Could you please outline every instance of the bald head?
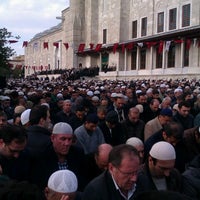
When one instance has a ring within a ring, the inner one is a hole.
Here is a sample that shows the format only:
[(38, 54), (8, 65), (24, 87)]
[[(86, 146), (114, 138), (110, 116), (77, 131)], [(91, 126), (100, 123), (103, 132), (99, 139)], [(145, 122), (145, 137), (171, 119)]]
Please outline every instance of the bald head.
[(105, 144), (107, 143), (99, 145), (97, 150), (95, 154), (95, 160), (98, 167), (103, 170), (107, 169), (108, 165), (108, 160), (109, 154), (113, 147), (109, 144)]

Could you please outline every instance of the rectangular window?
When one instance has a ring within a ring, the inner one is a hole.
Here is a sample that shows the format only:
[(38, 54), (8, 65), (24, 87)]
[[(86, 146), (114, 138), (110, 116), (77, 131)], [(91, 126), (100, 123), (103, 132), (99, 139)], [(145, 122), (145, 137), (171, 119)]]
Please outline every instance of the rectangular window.
[(172, 30), (176, 29), (176, 23), (177, 9), (175, 8), (170, 10), (169, 11), (169, 30)]
[(146, 49), (144, 48), (142, 48), (140, 52), (140, 69), (145, 69), (146, 67)]
[(103, 29), (103, 44), (106, 44), (107, 40), (107, 29)]
[(164, 31), (164, 12), (161, 12), (159, 13), (158, 14), (157, 28), (157, 32), (159, 33)]
[(157, 68), (162, 68), (162, 60), (163, 56), (162, 55), (164, 54), (160, 53), (159, 52), (159, 46), (156, 46), (156, 68), (159, 69)]
[(184, 49), (183, 62), (184, 67), (188, 67), (189, 65), (189, 49), (187, 47), (186, 41), (184, 44)]
[(188, 5), (184, 5), (182, 8), (182, 27), (190, 26), (190, 4), (186, 4)]
[(171, 44), (168, 52), (168, 68), (174, 68), (175, 66), (175, 45), (173, 44)]
[(135, 50), (132, 52), (131, 59), (131, 70), (136, 70), (136, 66), (137, 54), (137, 50)]
[(137, 20), (135, 21), (133, 21), (132, 24), (132, 38), (137, 38)]
[(142, 17), (141, 31), (141, 36), (146, 36), (147, 34), (147, 17), (143, 18)]

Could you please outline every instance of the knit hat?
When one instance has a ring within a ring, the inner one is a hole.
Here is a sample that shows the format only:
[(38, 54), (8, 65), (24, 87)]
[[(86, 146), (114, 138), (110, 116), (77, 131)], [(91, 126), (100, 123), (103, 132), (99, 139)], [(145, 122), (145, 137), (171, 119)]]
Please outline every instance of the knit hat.
[(160, 160), (174, 160), (176, 159), (176, 155), (174, 147), (169, 143), (164, 141), (160, 141), (162, 142), (158, 142), (153, 145), (149, 153), (153, 158)]
[(94, 93), (92, 91), (88, 91), (87, 94), (88, 96), (92, 97)]
[(140, 111), (138, 112), (143, 113), (144, 109), (142, 104), (137, 104), (135, 107)]
[(21, 121), (22, 125), (24, 125), (28, 123), (29, 122), (29, 118), (31, 109), (26, 109), (23, 113), (22, 111), (21, 117)]
[(99, 97), (97, 96), (93, 96), (92, 99), (92, 101), (99, 101)]
[(67, 123), (63, 122), (60, 122), (54, 125), (52, 133), (55, 134), (73, 134), (73, 131), (71, 126)]
[(139, 138), (135, 137), (133, 137), (129, 138), (126, 142), (126, 144), (128, 144), (134, 147), (140, 146), (145, 144), (143, 144), (143, 143)]
[(78, 186), (78, 182), (76, 176), (72, 171), (68, 170), (59, 170), (55, 172), (54, 172), (50, 177), (48, 181), (48, 188), (56, 192), (63, 193), (72, 193), (77, 191)]

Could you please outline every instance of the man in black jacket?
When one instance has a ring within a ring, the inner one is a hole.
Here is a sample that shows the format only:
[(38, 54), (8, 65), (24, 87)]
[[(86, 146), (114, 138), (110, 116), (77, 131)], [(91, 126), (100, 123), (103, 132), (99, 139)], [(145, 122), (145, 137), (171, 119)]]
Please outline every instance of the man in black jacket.
[(27, 180), (29, 175), (30, 164), (28, 155), (26, 151), (24, 150), (26, 145), (27, 139), (27, 135), (25, 129), (19, 126), (13, 125), (6, 125), (0, 129), (0, 174), (4, 175), (12, 179), (21, 180)]
[(108, 112), (106, 116), (105, 121), (99, 124), (99, 128), (100, 128), (104, 136), (105, 142), (113, 146), (119, 145), (120, 144), (125, 143), (126, 139), (125, 135), (125, 131), (124, 131), (122, 126), (121, 123), (118, 122), (118, 115), (116, 111), (111, 110), (111, 111)]
[(174, 148), (170, 143), (163, 141), (154, 144), (151, 149), (145, 165), (143, 169), (140, 170), (138, 177), (138, 182), (144, 185), (146, 191), (147, 190), (159, 190), (157, 191), (163, 190), (180, 191), (181, 187), (181, 177), (179, 171), (174, 168), (176, 157), (176, 153)]
[(70, 170), (75, 173), (78, 179), (78, 183), (79, 185), (78, 189), (82, 191), (86, 183), (85, 172), (85, 163), (84, 154), (83, 150), (73, 145), (75, 137), (73, 133), (73, 131), (70, 125), (64, 122), (60, 122), (54, 125), (51, 137), (52, 145), (45, 151), (45, 155), (42, 159), (38, 159), (33, 163), (31, 177), (31, 182), (35, 183), (36, 184), (42, 189), (44, 189), (47, 184), (48, 179), (52, 173), (58, 170), (62, 170), (66, 169)]
[(189, 196), (194, 200), (198, 200), (200, 197), (200, 154), (194, 158), (186, 171), (182, 174), (183, 186), (182, 192), (187, 195)]
[(45, 105), (39, 105), (41, 106), (36, 106), (31, 109), (29, 119), (31, 126), (28, 127), (27, 131), (28, 135), (28, 139), (26, 148), (30, 153), (31, 157), (35, 158), (36, 157), (40, 157), (44, 156), (44, 153), (49, 146), (51, 145), (51, 141), (50, 137), (51, 133), (48, 129), (50, 125), (51, 121), (50, 120), (50, 115), (48, 107)]
[(138, 192), (143, 190), (138, 184), (136, 188), (137, 174), (140, 163), (138, 153), (136, 149), (129, 145), (124, 144), (116, 146), (112, 149), (109, 155), (109, 162), (108, 169), (102, 174), (90, 182), (86, 187), (83, 193), (83, 200), (117, 200), (128, 199), (132, 200)]

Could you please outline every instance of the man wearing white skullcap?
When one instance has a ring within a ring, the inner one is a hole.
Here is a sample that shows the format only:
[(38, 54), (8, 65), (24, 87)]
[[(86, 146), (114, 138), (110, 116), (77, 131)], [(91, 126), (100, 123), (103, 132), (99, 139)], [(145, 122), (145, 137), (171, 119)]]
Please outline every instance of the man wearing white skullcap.
[(31, 109), (27, 109), (23, 112), (22, 112), (21, 116), (21, 120), (20, 118), (22, 124), (25, 128), (29, 128), (28, 127), (30, 124), (29, 120), (30, 114)]
[(181, 183), (180, 174), (174, 167), (175, 163), (176, 155), (174, 147), (169, 143), (164, 141), (162, 141), (154, 144), (151, 149), (144, 168), (140, 171), (138, 181), (144, 183), (147, 190), (167, 190), (180, 191), (181, 187)]
[(45, 195), (47, 200), (64, 199), (70, 200), (74, 200), (75, 198), (78, 186), (78, 183), (76, 175), (71, 171), (69, 170), (59, 170), (55, 172), (49, 177), (47, 186), (45, 189)]
[(133, 137), (129, 138), (126, 142), (126, 144), (128, 144), (136, 148), (138, 152), (140, 160), (140, 163), (143, 164), (144, 158), (144, 144), (141, 139), (140, 139), (136, 137)]
[(75, 134), (74, 136), (72, 128), (68, 123), (62, 122), (58, 122), (60, 123), (55, 124), (53, 128), (51, 138), (52, 146), (49, 146), (45, 152), (46, 156), (34, 163), (33, 170), (35, 175), (33, 178), (33, 182), (37, 184), (43, 189), (46, 187), (48, 178), (49, 178), (52, 173), (58, 170), (69, 170), (73, 172), (77, 177), (78, 181), (78, 191), (82, 191), (84, 187), (87, 182), (86, 180), (85, 169), (86, 171), (85, 165), (84, 154), (83, 150), (74, 145)]

